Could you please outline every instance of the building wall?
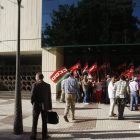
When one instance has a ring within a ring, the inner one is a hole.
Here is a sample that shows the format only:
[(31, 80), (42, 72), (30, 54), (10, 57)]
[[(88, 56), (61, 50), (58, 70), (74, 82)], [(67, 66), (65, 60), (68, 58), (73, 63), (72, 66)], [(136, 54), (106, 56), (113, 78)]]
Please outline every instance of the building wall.
[(52, 75), (55, 70), (63, 67), (64, 65), (64, 56), (57, 51), (48, 51), (44, 49), (42, 52), (42, 70), (44, 77), (44, 81), (50, 84), (51, 85), (52, 99), (52, 100), (56, 100), (57, 96), (57, 94), (61, 89), (61, 85), (57, 86), (56, 87), (55, 83), (52, 82), (49, 77)]
[[(63, 55), (56, 51), (57, 50), (53, 51), (50, 52), (41, 48), (41, 42), (42, 22), (42, 0), (22, 0), (21, 5), (21, 54), (27, 55), (36, 54), (41, 54), (42, 52), (42, 69), (44, 76), (44, 81), (50, 84), (51, 84), (52, 98), (52, 100), (56, 100), (57, 95), (56, 94), (57, 92), (61, 90), (60, 85), (56, 86), (49, 78), (54, 71), (58, 68), (63, 67)], [(12, 55), (16, 55), (17, 41), (17, 35), (18, 9), (17, 0), (0, 0), (0, 55), (4, 55), (7, 56)]]
[[(41, 39), (42, 13), (42, 0), (22, 0), (21, 5), (21, 51), (41, 51)], [(2, 8), (0, 8), (0, 53), (3, 52), (12, 52), (16, 51), (17, 43), (17, 31), (18, 9), (17, 0), (0, 0), (0, 6), (1, 4)]]

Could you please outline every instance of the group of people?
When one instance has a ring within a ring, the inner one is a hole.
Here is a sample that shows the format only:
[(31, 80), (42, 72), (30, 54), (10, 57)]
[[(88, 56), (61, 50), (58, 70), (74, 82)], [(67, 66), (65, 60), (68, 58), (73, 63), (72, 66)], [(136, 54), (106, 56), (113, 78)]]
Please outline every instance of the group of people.
[[(110, 79), (110, 77), (111, 76), (107, 75), (107, 79), (102, 78), (101, 80), (95, 77), (91, 75), (84, 75), (82, 78), (82, 75), (79, 79), (79, 76), (73, 76), (73, 72), (70, 72), (70, 76), (65, 79), (61, 84), (62, 88), (62, 94), (61, 99), (63, 99), (65, 95), (66, 106), (64, 112), (64, 121), (69, 122), (67, 116), (69, 112), (70, 106), (71, 108), (71, 119), (74, 120), (75, 118), (75, 107), (76, 99), (78, 103), (79, 102), (80, 96), (80, 92), (83, 91), (84, 93), (83, 103), (88, 104), (88, 96), (92, 97), (93, 93), (96, 91), (97, 102), (100, 103), (101, 101), (101, 96), (106, 90), (106, 101), (109, 102), (110, 100), (110, 104), (109, 117), (115, 117), (114, 108), (117, 99), (118, 111), (118, 118), (119, 120), (123, 120), (123, 114), (126, 102), (130, 100), (130, 110), (133, 111), (133, 102), (135, 99), (135, 110), (139, 110), (138, 107), (139, 90), (139, 86), (138, 79), (135, 77), (133, 75), (131, 80), (125, 78), (125, 76), (121, 76), (120, 80), (119, 81), (115, 81), (115, 77), (113, 75)], [(40, 113), (41, 113), (42, 119), (42, 139), (47, 139), (50, 137), (47, 133), (47, 111), (52, 109), (51, 93), (51, 89), (49, 84), (44, 82), (43, 79), (43, 74), (41, 73), (37, 73), (36, 76), (36, 80), (37, 82), (32, 85), (31, 98), (31, 103), (33, 106), (33, 115), (32, 132), (30, 138), (30, 139), (35, 140), (36, 138), (37, 130), (38, 118)]]
[[(97, 78), (97, 75), (93, 74), (92, 76), (92, 74), (88, 75), (86, 72), (85, 74), (81, 75), (82, 76), (76, 75), (72, 77), (78, 82), (78, 87), (79, 87), (76, 93), (77, 95), (76, 99), (77, 103), (81, 103), (79, 102), (81, 101), (86, 104), (90, 104), (88, 102), (97, 100), (95, 101), (100, 104), (101, 102), (102, 97), (106, 102), (107, 103), (109, 103), (108, 91), (108, 87), (109, 83), (111, 80), (109, 75), (108, 74), (106, 79), (104, 78), (106, 77), (102, 75), (102, 78)], [(65, 91), (62, 87), (64, 82), (66, 79), (61, 82), (61, 87), (62, 91), (61, 93), (60, 102), (65, 102)]]
[[(110, 103), (109, 117), (116, 117), (114, 111), (114, 107), (117, 100), (118, 110), (118, 119), (120, 120), (124, 119), (123, 116), (124, 109), (126, 105), (130, 100), (130, 109), (132, 112), (133, 108), (133, 103), (135, 99), (135, 110), (140, 110), (138, 109), (139, 91), (139, 85), (137, 77), (132, 76), (132, 78), (130, 79), (124, 77), (126, 76), (121, 76), (120, 80), (116, 80), (114, 75), (110, 79), (110, 77), (108, 74), (105, 80), (103, 77), (101, 81), (98, 77), (96, 82), (92, 75), (88, 75), (90, 76), (84, 75), (82, 80), (80, 81), (78, 76), (75, 76), (71, 75), (71, 79), (75, 80), (72, 82), (69, 77), (62, 82), (62, 86), (63, 94), (67, 93), (66, 94), (66, 106), (64, 116), (65, 121), (69, 122), (68, 121), (67, 115), (70, 107), (71, 105), (72, 117), (72, 121), (74, 118), (74, 114), (76, 98), (78, 103), (79, 103), (80, 86), (81, 86), (84, 93), (83, 103), (88, 104), (90, 104), (86, 101), (88, 100), (88, 96), (92, 96), (96, 90), (96, 99), (99, 104), (101, 103), (101, 96), (105, 90), (106, 92), (106, 102)], [(67, 96), (74, 96), (74, 98), (67, 98)], [(91, 85), (92, 88), (91, 89), (89, 85)]]
[(130, 110), (133, 111), (133, 103), (135, 99), (135, 110), (139, 110), (138, 108), (139, 92), (139, 83), (137, 77), (131, 76), (133, 77), (129, 80), (128, 78), (125, 78), (125, 76), (121, 76), (121, 79), (119, 81), (115, 82), (114, 77), (112, 77), (108, 87), (108, 92), (110, 100), (110, 107), (109, 116), (111, 117), (115, 117), (116, 114), (114, 112), (114, 107), (116, 103), (116, 99), (117, 100), (118, 110), (118, 118), (119, 120), (123, 120), (124, 119), (123, 115), (124, 109), (126, 104), (130, 101)]

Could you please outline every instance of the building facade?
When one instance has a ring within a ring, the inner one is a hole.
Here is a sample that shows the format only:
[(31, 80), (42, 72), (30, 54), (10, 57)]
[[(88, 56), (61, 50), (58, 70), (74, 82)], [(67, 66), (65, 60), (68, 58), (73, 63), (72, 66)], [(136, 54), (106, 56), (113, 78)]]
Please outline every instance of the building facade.
[[(97, 9), (97, 13), (93, 14), (92, 7), (87, 4), (87, 7), (84, 7), (87, 11), (84, 12), (88, 14), (83, 16), (81, 9), (78, 9), (77, 14), (71, 14), (70, 23), (66, 22), (68, 16), (64, 17), (65, 21), (60, 23), (60, 18), (58, 18), (56, 23), (64, 24), (60, 26), (53, 31), (57, 34), (54, 34), (55, 39), (49, 42), (48, 43), (49, 38), (48, 31), (50, 30), (46, 30), (46, 22), (51, 29), (55, 26), (52, 22), (53, 15), (55, 21), (54, 10), (58, 12), (63, 10), (64, 6), (67, 5), (66, 8), (70, 10), (69, 6), (74, 5), (72, 10), (82, 7), (87, 0), (84, 0), (79, 7), (77, 1), (82, 2), (82, 0), (51, 0), (53, 1), (45, 0), (22, 0), (21, 5), (21, 65), (26, 66), (37, 65), (41, 66), (41, 70), (44, 75), (44, 81), (51, 84), (52, 99), (56, 100), (58, 94), (61, 90), (60, 85), (56, 86), (49, 78), (52, 73), (57, 69), (66, 66), (69, 68), (73, 65), (80, 60), (83, 67), (88, 60), (90, 66), (97, 61), (100, 66), (103, 62), (107, 62), (111, 61), (112, 65), (114, 66), (126, 60), (131, 61), (133, 58), (138, 66), (139, 59), (138, 48), (140, 41), (138, 37), (139, 31), (135, 33), (137, 40), (136, 42), (130, 40), (129, 37), (132, 33), (124, 29), (130, 29), (126, 23), (127, 19), (127, 16), (124, 17), (122, 22), (118, 22), (117, 18), (112, 22), (109, 14), (102, 17), (105, 24), (106, 25), (102, 26), (106, 28), (97, 28), (100, 26), (100, 22), (96, 24), (97, 18), (100, 19), (104, 12), (98, 12), (98, 6)], [(0, 0), (0, 61), (5, 61), (5, 66), (15, 66), (15, 62), (17, 43), (17, 23), (18, 11), (17, 0)], [(110, 7), (116, 3), (121, 6), (122, 1), (108, 0), (107, 2), (111, 5)], [(127, 6), (125, 7), (130, 7), (132, 0), (124, 0), (122, 4)], [(113, 26), (117, 28), (115, 32), (111, 35)], [(59, 28), (65, 27), (64, 34)], [(26, 73), (26, 76), (32, 76), (32, 74)], [(104, 38), (101, 36), (98, 37), (98, 35), (103, 34)], [(105, 8), (107, 13), (108, 13), (109, 9)], [(124, 28), (119, 31), (122, 26)], [(44, 38), (48, 40), (43, 41)], [(119, 37), (122, 35), (123, 33), (123, 37)], [(93, 15), (98, 15), (95, 17)], [(118, 42), (118, 37), (120, 39)], [(64, 16), (66, 12), (65, 10)], [(1, 76), (3, 76), (1, 72)]]
[[(27, 63), (29, 64), (28, 65), (35, 65), (37, 62), (40, 66), (41, 64), (42, 71), (44, 75), (44, 81), (49, 83), (50, 85), (51, 83), (52, 100), (56, 100), (56, 96), (58, 92), (59, 90), (60, 92), (60, 86), (56, 86), (49, 78), (52, 73), (58, 68), (63, 66), (63, 55), (56, 50), (50, 51), (45, 50), (47, 49), (42, 49), (41, 42), (42, 19), (42, 0), (23, 0), (21, 4), (21, 66), (26, 64)], [(0, 61), (6, 61), (5, 65), (15, 65), (15, 61), (17, 45), (17, 23), (18, 11), (17, 0), (0, 0), (0, 7), (1, 5), (0, 12)], [(11, 60), (12, 60), (12, 58), (14, 62), (7, 62)], [(39, 59), (39, 63), (38, 63), (36, 59), (38, 58)], [(29, 63), (28, 62), (31, 58), (33, 60), (29, 62)]]

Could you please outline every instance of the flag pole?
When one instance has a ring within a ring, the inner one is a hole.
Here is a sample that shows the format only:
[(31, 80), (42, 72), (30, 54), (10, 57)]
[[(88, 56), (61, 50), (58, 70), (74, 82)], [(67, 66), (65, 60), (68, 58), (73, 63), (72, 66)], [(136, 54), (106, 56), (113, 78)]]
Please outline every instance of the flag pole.
[(98, 80), (99, 78), (99, 74), (97, 70)]

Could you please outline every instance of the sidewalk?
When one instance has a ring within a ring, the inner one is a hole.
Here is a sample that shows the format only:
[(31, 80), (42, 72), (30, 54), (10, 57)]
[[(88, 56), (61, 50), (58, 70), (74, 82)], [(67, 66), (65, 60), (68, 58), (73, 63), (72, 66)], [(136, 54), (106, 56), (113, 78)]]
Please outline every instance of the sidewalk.
[[(51, 136), (50, 140), (88, 140), (92, 139), (105, 140), (140, 140), (140, 132), (139, 128), (140, 120), (140, 111), (130, 111), (128, 106), (125, 110), (124, 114), (125, 120), (117, 120), (117, 117), (113, 118), (110, 118), (108, 114), (109, 110), (109, 104), (100, 104), (92, 103), (88, 105), (82, 104), (84, 103), (76, 104), (76, 108), (75, 115), (76, 120), (72, 121), (70, 118), (70, 114), (68, 117), (70, 122), (68, 123), (64, 121), (63, 116), (65, 105), (65, 103), (53, 102), (53, 111), (57, 111), (57, 112), (59, 116), (59, 124), (55, 125), (52, 125), (48, 124), (48, 132)], [(32, 105), (30, 104), (30, 100), (22, 100), (23, 125), (23, 129), (24, 133), (21, 135), (16, 135), (12, 134), (13, 127), (14, 113), (14, 100), (8, 100), (0, 99), (0, 140), (29, 140), (30, 134), (31, 134), (32, 118)], [(41, 117), (39, 118), (38, 127), (38, 131), (37, 140), (41, 140), (42, 125), (41, 121)], [(115, 108), (115, 112), (117, 115), (117, 105)]]

